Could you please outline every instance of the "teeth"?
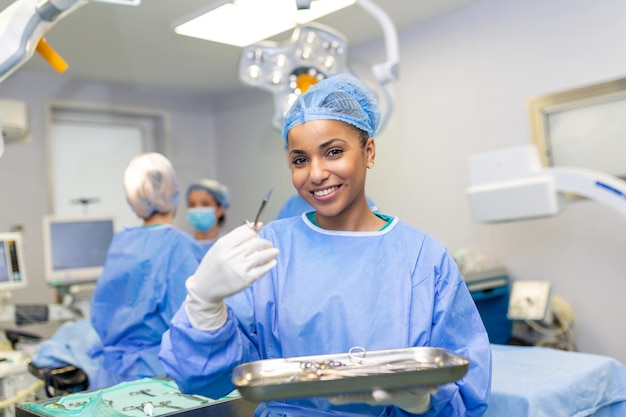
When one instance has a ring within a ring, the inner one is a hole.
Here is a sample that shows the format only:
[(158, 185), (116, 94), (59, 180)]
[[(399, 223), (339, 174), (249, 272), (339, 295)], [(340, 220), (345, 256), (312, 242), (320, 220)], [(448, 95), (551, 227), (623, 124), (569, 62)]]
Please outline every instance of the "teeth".
[(315, 191), (314, 193), (315, 195), (320, 197), (325, 196), (333, 192), (338, 188), (336, 186), (323, 190)]

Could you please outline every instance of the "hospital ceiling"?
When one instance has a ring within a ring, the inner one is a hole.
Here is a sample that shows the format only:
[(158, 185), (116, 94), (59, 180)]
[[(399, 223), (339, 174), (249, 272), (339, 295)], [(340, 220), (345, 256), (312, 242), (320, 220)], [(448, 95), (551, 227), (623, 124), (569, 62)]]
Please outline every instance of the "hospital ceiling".
[[(213, 0), (143, 0), (138, 7), (92, 2), (88, 3), (62, 19), (45, 35), (46, 39), (69, 64), (68, 75), (93, 80), (205, 93), (218, 92), (242, 86), (236, 77), (241, 48), (177, 35), (172, 31), (173, 23), (211, 4)], [(399, 30), (422, 22), (480, 0), (376, 0), (377, 4), (385, 10)], [(382, 38), (382, 31), (377, 21), (358, 4), (320, 20), (344, 34), (352, 46)], [(53, 69), (36, 53), (21, 69), (54, 73)], [(13, 0), (0, 0), (0, 10), (6, 8)], [(289, 34), (282, 34), (278, 39), (287, 39)]]

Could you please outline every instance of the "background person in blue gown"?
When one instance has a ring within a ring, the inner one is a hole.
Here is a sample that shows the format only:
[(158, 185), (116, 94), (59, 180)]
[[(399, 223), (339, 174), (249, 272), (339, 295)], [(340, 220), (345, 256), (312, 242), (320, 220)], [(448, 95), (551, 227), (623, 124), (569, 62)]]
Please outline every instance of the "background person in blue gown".
[(180, 193), (174, 169), (168, 159), (159, 153), (139, 154), (131, 160), (124, 174), (124, 186), (127, 199), (134, 212), (144, 221), (141, 227), (128, 227), (115, 234), (108, 252), (102, 275), (98, 280), (93, 294), (91, 308), (91, 323), (103, 344), (92, 352), (92, 356), (101, 358), (103, 365), (90, 389), (105, 387), (124, 381), (164, 375), (163, 369), (158, 359), (161, 338), (175, 312), (181, 305), (186, 295), (185, 280), (194, 273), (204, 253), (190, 235), (171, 226), (180, 200)]

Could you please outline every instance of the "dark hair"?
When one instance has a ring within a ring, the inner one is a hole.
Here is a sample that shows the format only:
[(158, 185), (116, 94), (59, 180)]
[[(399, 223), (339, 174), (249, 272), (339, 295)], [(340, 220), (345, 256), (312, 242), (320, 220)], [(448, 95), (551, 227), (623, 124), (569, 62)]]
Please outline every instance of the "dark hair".
[[(217, 221), (218, 223), (218, 227), (222, 227), (226, 221), (226, 216), (224, 211), (224, 214), (223, 214), (219, 217)], [(218, 206), (221, 207), (223, 207), (219, 204), (218, 202)]]
[(360, 142), (362, 148), (364, 148), (367, 143), (369, 136), (368, 132), (356, 127), (354, 127), (358, 134)]

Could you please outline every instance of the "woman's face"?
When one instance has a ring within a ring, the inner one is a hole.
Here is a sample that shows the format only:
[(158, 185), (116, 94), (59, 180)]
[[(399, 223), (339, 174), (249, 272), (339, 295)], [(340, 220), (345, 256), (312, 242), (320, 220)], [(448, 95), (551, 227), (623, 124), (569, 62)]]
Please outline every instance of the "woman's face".
[(217, 202), (211, 194), (205, 191), (201, 190), (193, 190), (188, 194), (187, 204), (188, 208), (207, 207), (212, 207), (217, 208), (218, 206)]
[(369, 138), (363, 148), (359, 131), (346, 123), (334, 120), (313, 120), (294, 127), (288, 132), (288, 159), (292, 174), (292, 182), (297, 191), (304, 200), (314, 207), (318, 214), (325, 217), (334, 217), (343, 214), (361, 198), (365, 202), (364, 190), (367, 165), (375, 158), (375, 147), (373, 139)]
[(215, 209), (216, 216), (219, 220), (225, 211), (224, 207), (219, 205), (213, 196), (209, 193), (203, 190), (194, 190), (189, 193), (187, 201), (187, 208), (210, 207), (214, 207)]

